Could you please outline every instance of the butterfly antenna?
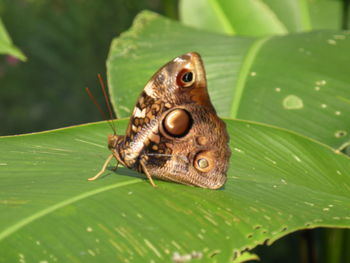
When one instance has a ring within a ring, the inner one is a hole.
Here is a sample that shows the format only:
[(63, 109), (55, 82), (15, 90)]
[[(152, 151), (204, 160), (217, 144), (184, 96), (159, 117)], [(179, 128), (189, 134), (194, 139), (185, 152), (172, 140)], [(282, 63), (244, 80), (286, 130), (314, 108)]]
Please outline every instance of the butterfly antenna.
[[(93, 95), (92, 94), (89, 88), (87, 86), (85, 89), (88, 95), (91, 100), (95, 105), (100, 113), (103, 119), (108, 120), (108, 119), (105, 113), (100, 106)], [(113, 122), (108, 121), (108, 122), (110, 126), (116, 135), (116, 131), (113, 123), (113, 126), (112, 124)]]
[(113, 120), (114, 118), (115, 120), (116, 116), (114, 116), (110, 103), (106, 90), (103, 79), (102, 78), (101, 74), (98, 74), (98, 78), (100, 82), (101, 87), (103, 92), (106, 104), (108, 109), (111, 122), (114, 128), (113, 129), (115, 135), (116, 133), (116, 131)]

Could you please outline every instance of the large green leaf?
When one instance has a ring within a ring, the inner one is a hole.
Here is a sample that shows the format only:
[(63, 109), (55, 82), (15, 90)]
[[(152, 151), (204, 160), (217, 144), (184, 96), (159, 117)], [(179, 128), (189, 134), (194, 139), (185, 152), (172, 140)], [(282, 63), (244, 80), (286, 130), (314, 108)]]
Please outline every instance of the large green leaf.
[(137, 98), (148, 80), (158, 68), (174, 57), (190, 51), (198, 51), (203, 57), (207, 73), (209, 92), (214, 105), (220, 115), (255, 120), (291, 129), (337, 148), (350, 140), (350, 94), (349, 90), (350, 76), (348, 69), (350, 57), (345, 55), (350, 53), (350, 32), (334, 31), (322, 31), (289, 35), (281, 37), (255, 38), (230, 37), (189, 28), (149, 12), (143, 12), (136, 19), (132, 28), (113, 41), (107, 64), (111, 98), (119, 116), (129, 116)]
[[(265, 242), (269, 243), (293, 231), (321, 226), (336, 227), (350, 227), (350, 159), (344, 155), (335, 153), (331, 148), (287, 131), (244, 121), (226, 120), (231, 140), (232, 157), (228, 174), (228, 181), (223, 190), (210, 190), (157, 181), (158, 188), (152, 188), (148, 182), (136, 173), (121, 167), (116, 174), (110, 170), (105, 177), (93, 182), (85, 180), (97, 172), (107, 155), (106, 138), (109, 128), (106, 123), (98, 123), (35, 134), (0, 138), (0, 238), (0, 262), (49, 262), (53, 261), (70, 262), (169, 262), (174, 255), (188, 257), (193, 250), (206, 262), (229, 262), (232, 257)], [(119, 132), (125, 129), (127, 120), (117, 121)], [(253, 257), (247, 253), (242, 257)]]
[(150, 12), (144, 11), (136, 18), (132, 29), (122, 34), (120, 38), (116, 38), (112, 43), (107, 63), (108, 76), (111, 100), (117, 112), (118, 116), (125, 117), (130, 116), (136, 100), (146, 83), (155, 72), (167, 62), (175, 57), (187, 52), (194, 51), (199, 51), (205, 60), (204, 60), (208, 78), (210, 95), (219, 114), (226, 116), (230, 114), (232, 105), (234, 84), (239, 81), (238, 76), (239, 70), (251, 45), (253, 45), (255, 39), (251, 38), (234, 38), (217, 34), (211, 34), (189, 28)]
[(258, 36), (269, 34), (283, 34), (288, 32), (286, 27), (274, 13), (263, 1), (249, 0), (244, 1), (236, 0), (213, 0), (209, 1), (201, 0), (195, 0), (193, 1), (180, 1), (179, 9), (181, 21), (185, 24), (220, 33), (245, 35)]
[(244, 1), (238, 0), (198, 0), (186, 1), (182, 0), (179, 5), (180, 17), (182, 22), (188, 25), (218, 33), (258, 36), (273, 34), (283, 34), (289, 32), (296, 32), (307, 31), (313, 29), (341, 29), (343, 11), (342, 10), (343, 2), (340, 0), (286, 0), (282, 1), (278, 0), (248, 0)]
[(13, 45), (11, 40), (7, 32), (1, 19), (0, 17), (0, 54), (8, 54), (18, 58), (19, 59), (23, 61), (27, 60), (26, 59), (25, 55), (16, 47)]
[(350, 74), (348, 74), (347, 66), (350, 62), (350, 57), (342, 55), (350, 52), (350, 35), (336, 32), (315, 32), (313, 33), (292, 35), (270, 39), (266, 41), (253, 62), (249, 65), (250, 71), (241, 87), (244, 91), (241, 98), (236, 96), (233, 103), (232, 116), (264, 122), (294, 130), (328, 144), (337, 147), (350, 140)]

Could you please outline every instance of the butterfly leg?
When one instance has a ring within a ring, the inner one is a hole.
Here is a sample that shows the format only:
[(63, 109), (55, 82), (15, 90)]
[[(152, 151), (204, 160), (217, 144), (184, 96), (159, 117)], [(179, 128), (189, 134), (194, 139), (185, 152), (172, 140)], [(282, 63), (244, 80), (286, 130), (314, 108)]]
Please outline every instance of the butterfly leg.
[(148, 171), (144, 162), (144, 160), (141, 160), (140, 163), (144, 173), (145, 173), (150, 182), (153, 187), (157, 187), (157, 186), (154, 182), (149, 172)]
[(107, 166), (112, 159), (113, 158), (113, 154), (112, 154), (109, 156), (108, 157), (104, 164), (102, 168), (94, 177), (88, 178), (89, 181), (91, 181), (95, 180), (102, 175), (105, 171), (107, 167)]
[(350, 146), (350, 142), (345, 142), (345, 143), (341, 145), (338, 149), (335, 150), (336, 153), (339, 154), (346, 149), (346, 148)]
[(118, 160), (117, 156), (113, 153), (114, 156), (116, 160), (117, 164), (116, 165), (112, 170), (115, 172), (116, 172), (120, 163)]
[(118, 168), (119, 163), (118, 160), (116, 166), (112, 169), (115, 173), (116, 172)]

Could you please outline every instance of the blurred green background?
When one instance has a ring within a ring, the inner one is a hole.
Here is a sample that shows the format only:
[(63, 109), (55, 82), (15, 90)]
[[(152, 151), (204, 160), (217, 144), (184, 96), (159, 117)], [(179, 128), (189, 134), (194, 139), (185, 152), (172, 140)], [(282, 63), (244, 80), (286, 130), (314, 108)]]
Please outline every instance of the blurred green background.
[(85, 87), (89, 87), (100, 104), (105, 104), (96, 74), (101, 73), (106, 80), (105, 74), (106, 70), (105, 63), (112, 38), (129, 28), (135, 15), (143, 9), (149, 9), (173, 18), (177, 17), (177, 0), (171, 0), (66, 0), (1, 0), (0, 5), (0, 16), (15, 45), (23, 51), (28, 58), (27, 62), (21, 62), (9, 56), (0, 56), (0, 135), (9, 135), (40, 131), (95, 121), (102, 120), (101, 115), (86, 94)]

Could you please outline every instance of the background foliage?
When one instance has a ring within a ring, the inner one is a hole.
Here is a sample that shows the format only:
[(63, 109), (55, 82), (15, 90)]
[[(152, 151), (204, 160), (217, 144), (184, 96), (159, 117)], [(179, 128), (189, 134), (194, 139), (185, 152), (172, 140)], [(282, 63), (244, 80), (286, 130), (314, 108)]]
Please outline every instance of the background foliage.
[(106, 74), (105, 64), (111, 39), (129, 27), (135, 15), (143, 9), (148, 9), (174, 16), (175, 2), (155, 0), (144, 1), (132, 0), (113, 0), (91, 1), (69, 0), (38, 1), (24, 0), (2, 0), (0, 4), (0, 16), (15, 45), (28, 57), (28, 61), (24, 63), (5, 56), (0, 56), (0, 135), (15, 134), (55, 128), (92, 121), (101, 120), (101, 116), (85, 94), (85, 87), (93, 88), (97, 97), (101, 99), (97, 73)]

